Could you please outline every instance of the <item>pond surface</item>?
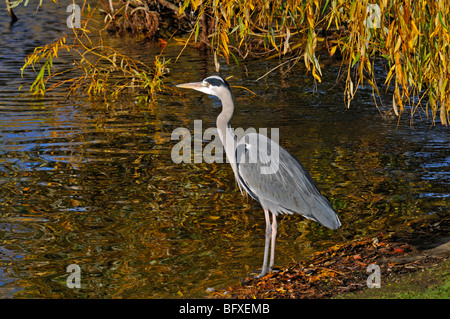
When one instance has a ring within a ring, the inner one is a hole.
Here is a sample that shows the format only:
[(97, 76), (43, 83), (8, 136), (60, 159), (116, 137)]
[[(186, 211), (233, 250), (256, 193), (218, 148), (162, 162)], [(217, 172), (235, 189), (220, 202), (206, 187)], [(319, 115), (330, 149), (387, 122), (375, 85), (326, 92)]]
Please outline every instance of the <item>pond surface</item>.
[[(172, 90), (158, 96), (158, 104), (153, 107), (139, 107), (134, 93), (106, 103), (90, 100), (84, 96), (74, 96), (64, 100), (64, 93), (53, 92), (44, 98), (36, 98), (16, 89), (34, 76), (29, 70), (21, 80), (20, 72), (24, 59), (37, 46), (50, 42), (69, 30), (66, 25), (66, 6), (48, 4), (36, 15), (34, 7), (18, 7), (16, 13), (20, 20), (11, 27), (5, 9), (0, 14), (0, 298), (175, 298), (208, 296), (207, 288), (219, 289), (239, 282), (248, 273), (261, 267), (264, 243), (264, 214), (259, 204), (242, 196), (236, 187), (231, 167), (221, 163), (177, 164), (171, 160), (171, 149), (178, 141), (171, 140), (171, 133), (180, 126), (193, 131), (195, 120), (202, 120), (203, 131), (214, 125), (221, 106), (217, 99), (195, 92)], [(384, 114), (389, 108), (390, 95), (381, 98), (386, 109), (380, 105), (381, 113), (377, 110), (369, 87), (361, 87), (350, 109), (346, 109), (343, 100), (343, 82), (336, 83), (340, 62), (323, 61), (324, 81), (316, 86), (299, 62), (290, 73), (281, 68), (259, 81), (254, 81), (277, 65), (275, 61), (257, 61), (222, 67), (223, 75), (233, 76), (229, 81), (234, 90), (236, 106), (232, 127), (279, 128), (280, 144), (301, 161), (336, 208), (343, 225), (338, 231), (329, 230), (298, 215), (279, 217), (276, 264), (281, 266), (327, 246), (394, 229), (414, 219), (439, 212), (448, 212), (450, 171), (449, 129), (416, 117), (411, 128), (408, 113), (399, 121), (391, 114)], [(201, 80), (215, 72), (212, 58), (187, 49), (179, 62), (174, 61), (181, 48), (173, 44), (165, 53), (166, 59), (172, 58), (171, 71), (165, 80), (167, 85)], [(128, 39), (110, 38), (108, 43), (124, 53), (151, 62), (160, 49), (155, 44)], [(69, 289), (66, 284), (70, 263), (81, 267), (81, 289)], [(72, 63), (69, 56), (62, 56), (58, 62), (61, 67)], [(236, 86), (246, 86), (254, 95)]]

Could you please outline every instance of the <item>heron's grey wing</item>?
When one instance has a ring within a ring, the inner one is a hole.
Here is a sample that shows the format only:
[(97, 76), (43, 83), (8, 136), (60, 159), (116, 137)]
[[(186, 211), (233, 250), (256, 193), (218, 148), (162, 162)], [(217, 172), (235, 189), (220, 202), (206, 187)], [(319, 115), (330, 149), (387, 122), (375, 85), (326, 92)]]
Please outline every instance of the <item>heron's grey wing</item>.
[(265, 208), (274, 213), (299, 213), (309, 219), (314, 220), (328, 228), (335, 229), (341, 226), (339, 219), (328, 200), (321, 194), (311, 177), (304, 167), (289, 153), (275, 142), (260, 134), (250, 133), (241, 138), (237, 145), (235, 152), (239, 182), (243, 188)]

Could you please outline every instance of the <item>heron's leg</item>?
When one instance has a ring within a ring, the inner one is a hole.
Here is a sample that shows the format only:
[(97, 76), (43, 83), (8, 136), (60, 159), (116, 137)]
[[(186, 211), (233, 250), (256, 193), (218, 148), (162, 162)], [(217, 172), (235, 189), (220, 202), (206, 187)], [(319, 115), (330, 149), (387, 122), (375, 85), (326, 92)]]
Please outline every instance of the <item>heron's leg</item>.
[(277, 223), (276, 214), (272, 213), (272, 217), (271, 234), (271, 254), (269, 267), (269, 271), (272, 271), (274, 267), (275, 249), (275, 244), (277, 232)]
[(260, 278), (264, 276), (268, 273), (268, 268), (269, 250), (271, 235), (272, 229), (270, 221), (270, 217), (269, 212), (268, 210), (264, 209), (265, 215), (266, 224), (265, 239), (265, 243), (264, 258), (262, 270), (260, 275), (257, 276), (257, 278)]

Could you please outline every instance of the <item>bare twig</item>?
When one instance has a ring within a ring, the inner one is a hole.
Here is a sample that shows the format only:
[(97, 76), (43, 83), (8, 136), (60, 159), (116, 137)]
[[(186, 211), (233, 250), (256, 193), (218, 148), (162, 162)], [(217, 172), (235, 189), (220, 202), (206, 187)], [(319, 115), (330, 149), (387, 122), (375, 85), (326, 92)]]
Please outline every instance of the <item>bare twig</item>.
[(263, 75), (257, 79), (255, 80), (258, 81), (277, 69), (282, 66), (290, 62), (295, 60), (297, 61), (303, 57), (301, 56), (297, 56), (282, 63), (278, 65), (274, 68), (267, 72)]

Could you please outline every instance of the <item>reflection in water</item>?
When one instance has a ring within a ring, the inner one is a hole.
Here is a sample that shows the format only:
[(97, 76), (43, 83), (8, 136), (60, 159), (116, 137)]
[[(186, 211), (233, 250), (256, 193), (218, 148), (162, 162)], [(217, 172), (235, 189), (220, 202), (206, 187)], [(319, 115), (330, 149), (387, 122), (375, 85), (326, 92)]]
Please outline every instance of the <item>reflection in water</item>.
[[(138, 108), (133, 94), (109, 103), (109, 110), (103, 105), (78, 96), (63, 102), (57, 92), (40, 100), (16, 93), (23, 59), (37, 45), (51, 40), (64, 30), (65, 20), (47, 33), (25, 33), (27, 24), (38, 24), (42, 16), (37, 15), (35, 21), (21, 19), (14, 30), (6, 29), (1, 35), (0, 116), (0, 297), (149, 298), (203, 297), (208, 287), (218, 288), (237, 282), (250, 271), (260, 266), (264, 241), (264, 215), (258, 203), (243, 197), (235, 187), (233, 174), (228, 164), (174, 164), (170, 156), (175, 141), (170, 140), (172, 131), (179, 126), (193, 130), (194, 120), (203, 120), (203, 130), (214, 126), (219, 104), (215, 99), (195, 93), (171, 96), (160, 95), (158, 107)], [(398, 126), (395, 118), (382, 118), (374, 106), (369, 90), (360, 89), (358, 97), (350, 110), (346, 110), (342, 101), (342, 88), (334, 83), (337, 67), (327, 66), (330, 78), (315, 89), (314, 82), (301, 70), (285, 75), (275, 72), (261, 82), (250, 81), (270, 70), (272, 63), (247, 64), (254, 74), (246, 77), (238, 66), (228, 66), (223, 73), (233, 76), (231, 85), (243, 85), (257, 93), (257, 98), (235, 87), (236, 108), (232, 126), (245, 128), (280, 128), (280, 144), (301, 161), (336, 208), (344, 227), (337, 231), (328, 230), (299, 216), (280, 217), (277, 245), (277, 264), (281, 265), (334, 243), (342, 242), (396, 227), (414, 218), (443, 211), (449, 207), (448, 130), (439, 126), (430, 129), (426, 122), (417, 122), (412, 130), (407, 120)], [(172, 65), (172, 77), (166, 80), (167, 84), (202, 80), (213, 71), (213, 62), (193, 51), (182, 63)], [(80, 265), (82, 288), (78, 290), (66, 288), (66, 266), (74, 263)], [(152, 45), (128, 45), (124, 39), (110, 39), (119, 43), (124, 51), (151, 57)], [(167, 54), (177, 55), (179, 48), (168, 49)], [(1, 11), (1, 22), (8, 13)]]

